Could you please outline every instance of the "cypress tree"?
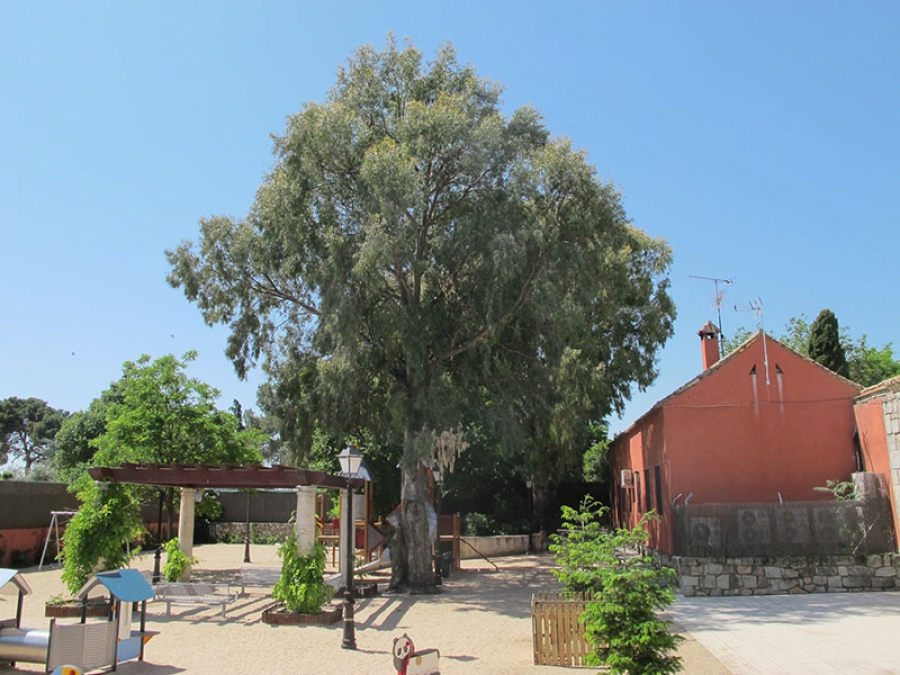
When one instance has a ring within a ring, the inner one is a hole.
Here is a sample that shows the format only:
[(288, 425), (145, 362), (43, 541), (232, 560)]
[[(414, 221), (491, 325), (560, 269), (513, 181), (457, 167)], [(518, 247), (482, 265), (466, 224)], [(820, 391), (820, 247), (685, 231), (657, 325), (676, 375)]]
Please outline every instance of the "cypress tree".
[(844, 348), (840, 340), (838, 320), (833, 312), (828, 309), (823, 309), (810, 327), (808, 354), (810, 358), (839, 375), (849, 378), (849, 368)]

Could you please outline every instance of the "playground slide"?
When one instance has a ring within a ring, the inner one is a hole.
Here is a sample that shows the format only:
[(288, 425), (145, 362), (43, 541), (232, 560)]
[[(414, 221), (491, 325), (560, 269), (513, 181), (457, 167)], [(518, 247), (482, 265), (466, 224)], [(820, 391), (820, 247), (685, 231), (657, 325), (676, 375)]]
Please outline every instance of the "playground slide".
[(0, 661), (42, 663), (46, 660), (50, 634), (48, 630), (21, 628), (5, 628), (0, 630)]
[[(355, 568), (354, 573), (367, 572), (390, 567), (391, 563), (390, 553), (389, 549), (385, 549), (380, 558)], [(340, 572), (325, 578), (325, 582), (332, 586), (336, 589), (342, 586), (343, 576)]]

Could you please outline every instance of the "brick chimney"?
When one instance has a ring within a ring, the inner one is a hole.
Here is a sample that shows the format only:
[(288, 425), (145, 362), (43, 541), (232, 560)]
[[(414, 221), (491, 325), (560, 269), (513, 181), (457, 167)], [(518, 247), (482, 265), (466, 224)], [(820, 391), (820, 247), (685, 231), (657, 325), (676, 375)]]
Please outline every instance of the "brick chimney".
[(719, 336), (720, 332), (717, 326), (709, 321), (699, 330), (698, 335), (700, 336), (702, 347), (702, 352), (703, 370), (709, 369), (712, 366), (719, 360), (720, 356)]

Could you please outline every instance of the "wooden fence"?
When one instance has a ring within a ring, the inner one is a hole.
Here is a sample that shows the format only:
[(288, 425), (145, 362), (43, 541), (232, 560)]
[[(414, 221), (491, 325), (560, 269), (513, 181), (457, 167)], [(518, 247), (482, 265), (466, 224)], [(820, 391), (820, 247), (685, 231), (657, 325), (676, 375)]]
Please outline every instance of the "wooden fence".
[(585, 639), (583, 624), (578, 620), (588, 604), (594, 597), (592, 593), (566, 594), (555, 592), (542, 592), (532, 596), (533, 648), (535, 665), (570, 666), (585, 666), (584, 658), (591, 650)]

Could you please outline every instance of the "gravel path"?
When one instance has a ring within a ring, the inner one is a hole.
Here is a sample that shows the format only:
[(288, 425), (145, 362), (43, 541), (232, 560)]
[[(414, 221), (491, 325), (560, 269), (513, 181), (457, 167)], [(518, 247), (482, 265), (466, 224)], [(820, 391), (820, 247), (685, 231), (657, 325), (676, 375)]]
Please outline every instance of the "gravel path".
[[(171, 617), (166, 618), (164, 604), (148, 604), (148, 629), (160, 632), (146, 645), (145, 662), (122, 663), (118, 671), (126, 675), (159, 675), (221, 673), (244, 674), (305, 672), (317, 674), (387, 675), (394, 672), (391, 650), (393, 639), (407, 632), (418, 649), (439, 648), (441, 674), (480, 673), (487, 675), (520, 675), (526, 671), (539, 675), (555, 675), (597, 672), (593, 669), (576, 669), (533, 665), (530, 603), (533, 592), (560, 588), (550, 571), (554, 559), (548, 555), (495, 558), (499, 571), (485, 561), (465, 560), (461, 571), (453, 573), (436, 596), (416, 596), (385, 594), (360, 600), (355, 607), (357, 650), (342, 650), (342, 623), (326, 626), (271, 626), (260, 622), (261, 612), (273, 602), (263, 589), (248, 589), (249, 594), (230, 605), (224, 619), (218, 609), (174, 604)], [(25, 576), (34, 593), (24, 598), (23, 626), (45, 629), (50, 621), (43, 616), (45, 599), (64, 592), (58, 567), (25, 571)], [(216, 544), (196, 547), (198, 577), (216, 577), (242, 567), (243, 545)], [(688, 635), (679, 653), (684, 657), (684, 672), (693, 675), (729, 675), (729, 671)], [(274, 546), (254, 546), (250, 552), (253, 565), (279, 566)], [(0, 673), (43, 672), (39, 664), (22, 664), (15, 670), (0, 665)], [(16, 612), (10, 596), (0, 596), (0, 619)], [(138, 569), (152, 569), (152, 555), (144, 554), (132, 564)]]

